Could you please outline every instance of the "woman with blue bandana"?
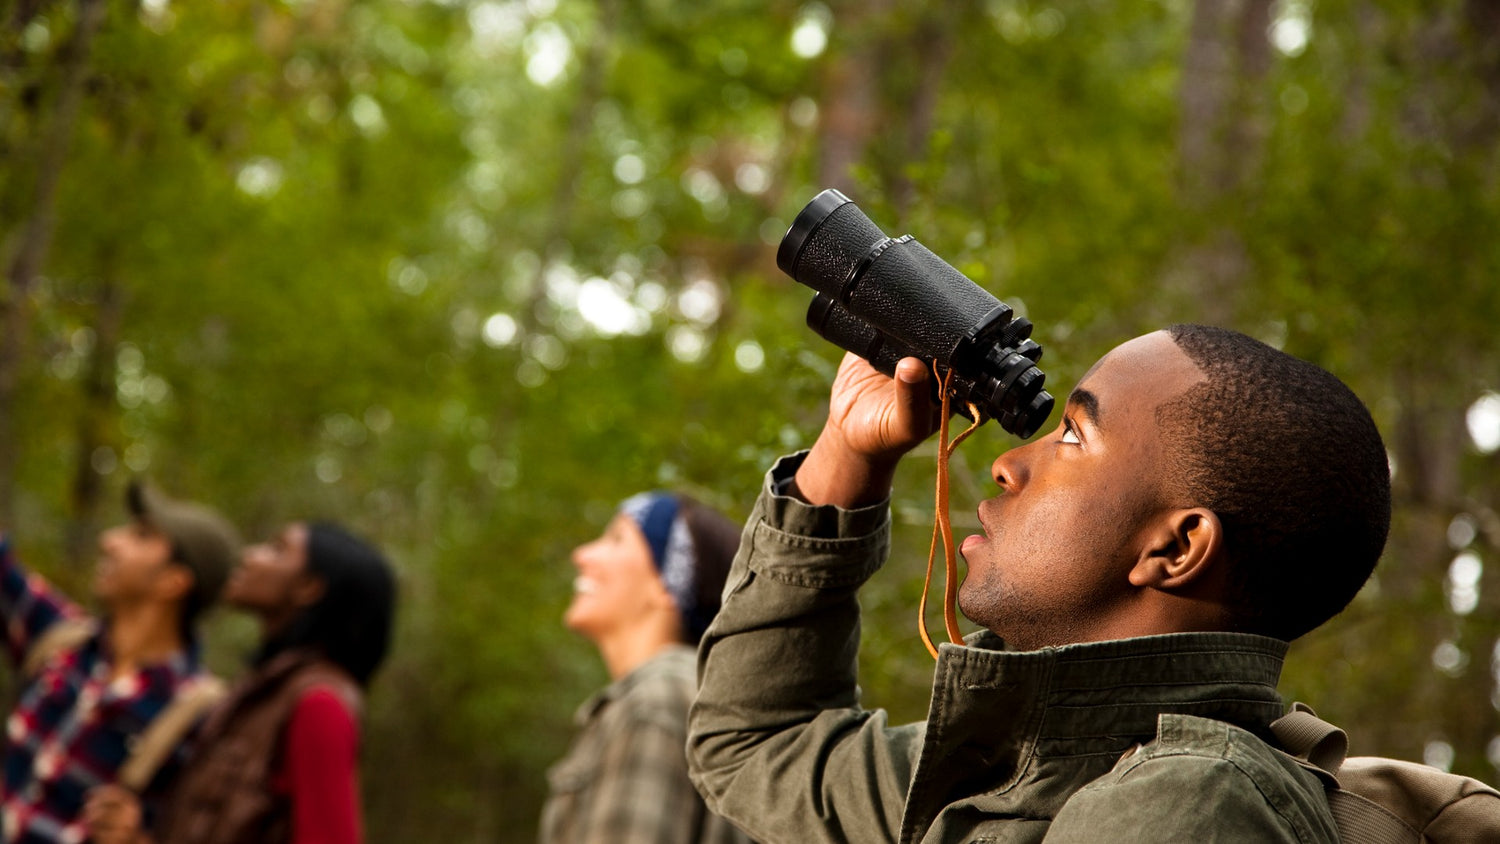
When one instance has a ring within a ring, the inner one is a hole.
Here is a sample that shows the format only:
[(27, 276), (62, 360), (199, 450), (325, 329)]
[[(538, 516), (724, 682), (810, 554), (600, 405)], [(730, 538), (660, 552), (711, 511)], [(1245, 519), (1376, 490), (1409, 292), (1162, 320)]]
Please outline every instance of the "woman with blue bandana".
[(685, 751), (687, 713), (696, 691), (695, 647), (718, 608), (724, 583), (739, 540), (739, 525), (688, 497), (651, 491), (628, 498), (600, 537), (573, 550), (572, 560), (577, 570), (572, 600), (563, 617), (566, 625), (595, 643), (613, 682), (583, 705), (575, 716), (580, 730), (567, 756), (549, 771), (550, 796), (543, 810), (540, 839), (543, 844), (558, 842), (702, 842), (740, 844), (749, 840), (723, 819), (709, 813), (688, 779)]

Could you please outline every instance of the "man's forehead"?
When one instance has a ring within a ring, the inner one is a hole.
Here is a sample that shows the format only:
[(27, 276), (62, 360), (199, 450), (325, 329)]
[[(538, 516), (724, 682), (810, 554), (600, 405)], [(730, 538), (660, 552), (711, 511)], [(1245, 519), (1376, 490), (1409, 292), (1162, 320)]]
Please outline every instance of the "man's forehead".
[(150, 519), (143, 516), (132, 516), (127, 524), (134, 527), (135, 536), (154, 542), (172, 542), (171, 537)]
[(1175, 397), (1207, 376), (1165, 331), (1158, 331), (1129, 340), (1112, 350), (1093, 364), (1080, 380), (1068, 400), (1068, 404), (1079, 408), (1089, 415), (1097, 425), (1107, 406), (1126, 403), (1133, 398), (1143, 399), (1153, 407)]

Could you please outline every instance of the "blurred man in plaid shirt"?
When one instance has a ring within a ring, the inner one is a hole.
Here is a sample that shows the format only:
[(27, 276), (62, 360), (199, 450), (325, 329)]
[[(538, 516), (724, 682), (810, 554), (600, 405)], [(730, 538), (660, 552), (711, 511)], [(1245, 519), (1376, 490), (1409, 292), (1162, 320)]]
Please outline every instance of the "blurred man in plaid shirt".
[[(183, 691), (210, 678), (200, 666), (194, 628), (199, 613), (214, 601), (239, 550), (238, 536), (226, 520), (205, 506), (171, 500), (142, 485), (132, 484), (126, 498), (133, 520), (101, 533), (93, 589), (103, 614), (97, 620), (15, 560), (7, 538), (0, 534), (0, 618), (4, 624), (4, 649), (16, 671), (17, 703), (6, 721), (0, 801), (3, 840), (12, 844), (84, 841), (86, 834), (79, 817), (89, 788), (115, 781), (139, 734)], [(170, 757), (155, 779), (165, 781), (177, 761)]]

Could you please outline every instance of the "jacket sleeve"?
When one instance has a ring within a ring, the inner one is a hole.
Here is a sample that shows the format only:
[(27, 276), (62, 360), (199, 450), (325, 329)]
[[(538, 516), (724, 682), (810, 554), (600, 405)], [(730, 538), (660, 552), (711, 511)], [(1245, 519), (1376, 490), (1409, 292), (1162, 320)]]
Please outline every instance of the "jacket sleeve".
[(0, 623), (3, 623), (5, 652), (13, 667), (20, 665), (35, 642), (45, 631), (64, 618), (80, 618), (84, 616), (83, 611), (39, 576), (26, 570), (13, 555), (8, 536), (0, 533)]
[(860, 629), (856, 589), (885, 561), (889, 543), (888, 505), (847, 511), (831, 506), (813, 507), (775, 492), (800, 466), (801, 455), (783, 459), (773, 468), (746, 528), (729, 576), (723, 606), (704, 638), (699, 653), (700, 690), (689, 719), (688, 756), (693, 781), (711, 808), (762, 842), (894, 841), (899, 830), (904, 802), (921, 746), (921, 726), (889, 727), (885, 712), (861, 709), (855, 671)]

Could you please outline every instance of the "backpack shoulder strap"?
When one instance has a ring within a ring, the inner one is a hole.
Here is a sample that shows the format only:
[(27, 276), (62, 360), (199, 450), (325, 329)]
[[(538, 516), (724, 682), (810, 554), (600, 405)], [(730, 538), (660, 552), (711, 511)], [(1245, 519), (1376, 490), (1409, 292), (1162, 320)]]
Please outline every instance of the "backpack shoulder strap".
[(181, 686), (169, 704), (135, 738), (128, 755), (118, 774), (120, 784), (138, 793), (144, 791), (166, 760), (205, 713), (225, 698), (227, 691), (226, 684), (216, 676), (204, 674)]
[(98, 629), (95, 620), (87, 618), (64, 618), (54, 623), (33, 641), (22, 659), (20, 671), (21, 676), (29, 679), (35, 678), (52, 658), (63, 652), (80, 646), (96, 633)]
[[(171, 753), (183, 740), (204, 714), (227, 695), (226, 685), (221, 679), (205, 673), (179, 687), (172, 699), (131, 743), (124, 763), (118, 771), (119, 783), (137, 792), (143, 791)], [(33, 679), (53, 657), (81, 645), (97, 632), (98, 626), (94, 619), (78, 618), (58, 621), (42, 633), (26, 652), (21, 664), (21, 675)]]
[(1291, 755), (1305, 761), (1336, 779), (1347, 755), (1348, 745), (1347, 735), (1342, 729), (1317, 717), (1314, 711), (1304, 703), (1295, 702), (1288, 713), (1270, 724), (1270, 729), (1282, 749)]
[(1297, 701), (1288, 713), (1270, 724), (1270, 729), (1282, 751), (1323, 781), (1330, 809), (1342, 841), (1364, 844), (1420, 844), (1425, 840), (1422, 833), (1381, 803), (1342, 787), (1337, 776), (1346, 761), (1348, 746), (1347, 734), (1341, 729), (1317, 717), (1311, 707)]
[(1363, 796), (1341, 788), (1334, 788), (1327, 791), (1329, 807), (1339, 833), (1341, 841), (1365, 844), (1421, 844), (1426, 841), (1421, 832), (1415, 829), (1385, 807)]
[(1500, 841), (1500, 792), (1474, 778), (1440, 771), (1418, 763), (1379, 757), (1354, 757), (1347, 760), (1341, 772), (1342, 791), (1365, 798), (1399, 818), (1413, 830), (1411, 841), (1432, 842), (1462, 842), (1466, 844), (1495, 844)]

